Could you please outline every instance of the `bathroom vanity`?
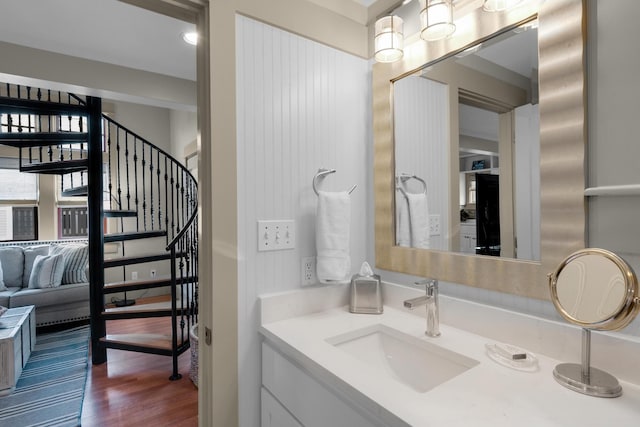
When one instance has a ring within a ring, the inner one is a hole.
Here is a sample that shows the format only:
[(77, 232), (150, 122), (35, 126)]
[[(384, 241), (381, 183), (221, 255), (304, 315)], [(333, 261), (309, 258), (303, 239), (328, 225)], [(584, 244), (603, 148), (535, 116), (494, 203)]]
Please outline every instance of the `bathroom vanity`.
[[(596, 398), (575, 393), (560, 386), (553, 378), (552, 371), (560, 359), (579, 359), (579, 344), (567, 339), (576, 332), (571, 326), (445, 297), (441, 301), (442, 312), (441, 336), (435, 339), (425, 336), (424, 310), (406, 311), (397, 303), (407, 296), (419, 295), (418, 291), (385, 284), (385, 309), (382, 315), (362, 315), (348, 313), (346, 294), (335, 287), (324, 289), (330, 294), (318, 299), (321, 289), (262, 297), (262, 421), (263, 426), (514, 426), (603, 426), (615, 419), (618, 425), (635, 425), (640, 415), (640, 387), (618, 372), (624, 391), (622, 397), (614, 399)], [(520, 370), (497, 363), (488, 356), (486, 345), (506, 341), (524, 348), (534, 364), (522, 365)], [(622, 345), (609, 344), (613, 364), (624, 370), (633, 366), (633, 353), (638, 354), (640, 343), (626, 342)], [(315, 305), (318, 300), (322, 300), (323, 307)], [(476, 333), (484, 328), (487, 333)], [(602, 339), (620, 339), (607, 336)]]

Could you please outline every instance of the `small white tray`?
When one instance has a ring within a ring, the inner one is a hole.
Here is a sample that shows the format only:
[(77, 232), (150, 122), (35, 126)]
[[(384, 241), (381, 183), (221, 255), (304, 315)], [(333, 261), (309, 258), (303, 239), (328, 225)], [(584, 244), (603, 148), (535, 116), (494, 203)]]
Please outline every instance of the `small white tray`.
[(485, 344), (488, 356), (496, 362), (504, 366), (517, 370), (529, 372), (536, 372), (539, 368), (537, 359), (535, 355), (523, 349), (509, 344), (499, 343), (495, 343), (491, 344)]

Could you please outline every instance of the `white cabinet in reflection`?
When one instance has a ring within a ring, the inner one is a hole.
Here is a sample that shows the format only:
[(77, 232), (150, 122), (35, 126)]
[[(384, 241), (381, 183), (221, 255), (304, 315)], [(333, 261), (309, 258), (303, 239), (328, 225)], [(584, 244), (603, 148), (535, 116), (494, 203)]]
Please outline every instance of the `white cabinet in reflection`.
[(470, 253), (475, 254), (476, 252), (477, 241), (476, 232), (476, 225), (475, 221), (469, 221), (461, 223), (460, 228), (460, 251), (463, 253)]

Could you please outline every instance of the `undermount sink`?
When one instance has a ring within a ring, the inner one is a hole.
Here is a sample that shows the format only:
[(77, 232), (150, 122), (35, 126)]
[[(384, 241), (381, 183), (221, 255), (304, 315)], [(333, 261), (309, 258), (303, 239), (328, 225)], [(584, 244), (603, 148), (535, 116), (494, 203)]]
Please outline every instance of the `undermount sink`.
[(424, 340), (419, 339), (384, 325), (376, 325), (328, 338), (327, 342), (342, 350), (374, 368), (380, 373), (410, 387), (418, 392), (423, 393), (463, 373), (480, 363), (477, 361)]

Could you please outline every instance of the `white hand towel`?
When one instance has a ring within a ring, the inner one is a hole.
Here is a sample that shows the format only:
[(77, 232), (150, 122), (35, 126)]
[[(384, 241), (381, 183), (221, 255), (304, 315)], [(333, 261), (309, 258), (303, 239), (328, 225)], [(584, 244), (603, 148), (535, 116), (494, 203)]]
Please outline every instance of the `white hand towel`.
[(408, 203), (407, 199), (403, 193), (397, 193), (396, 202), (396, 243), (398, 246), (411, 247), (410, 227), (410, 223)]
[(430, 247), (429, 216), (427, 198), (426, 194), (422, 193), (416, 194), (410, 193), (406, 193), (408, 205), (411, 234), (411, 246), (415, 248), (423, 248), (427, 249)]
[(350, 195), (346, 192), (329, 192), (319, 191), (316, 220), (317, 278), (322, 283), (348, 283), (350, 279), (351, 268), (349, 251), (350, 247), (350, 221), (351, 217), (350, 206)]

